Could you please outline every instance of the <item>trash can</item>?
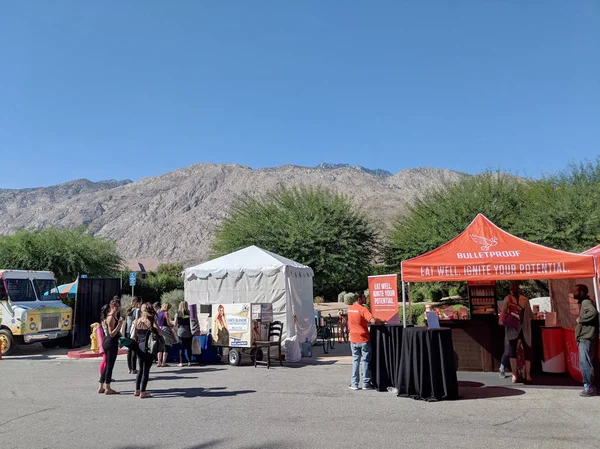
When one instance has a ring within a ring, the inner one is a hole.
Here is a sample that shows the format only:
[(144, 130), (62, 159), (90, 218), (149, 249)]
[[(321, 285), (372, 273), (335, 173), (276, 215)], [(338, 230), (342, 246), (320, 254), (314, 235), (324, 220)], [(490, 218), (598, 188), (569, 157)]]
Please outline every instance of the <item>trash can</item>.
[(542, 371), (546, 373), (566, 373), (566, 362), (565, 349), (563, 339), (563, 330), (559, 327), (542, 326), (541, 329), (541, 334), (543, 350), (542, 367)]

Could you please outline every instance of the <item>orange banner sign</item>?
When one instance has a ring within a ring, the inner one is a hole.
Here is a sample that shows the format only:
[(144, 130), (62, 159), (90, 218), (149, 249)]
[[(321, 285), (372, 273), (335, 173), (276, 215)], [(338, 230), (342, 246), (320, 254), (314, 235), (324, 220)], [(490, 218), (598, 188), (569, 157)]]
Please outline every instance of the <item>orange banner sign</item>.
[(369, 276), (368, 283), (370, 298), (370, 310), (373, 317), (378, 318), (385, 321), (389, 324), (400, 324), (398, 312), (398, 281), (396, 273), (391, 275)]

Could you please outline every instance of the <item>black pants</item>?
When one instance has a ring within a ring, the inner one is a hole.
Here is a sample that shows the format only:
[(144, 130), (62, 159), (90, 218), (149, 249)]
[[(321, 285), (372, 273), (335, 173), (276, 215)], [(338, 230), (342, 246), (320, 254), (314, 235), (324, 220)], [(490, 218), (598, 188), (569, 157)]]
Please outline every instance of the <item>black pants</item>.
[(148, 382), (150, 369), (152, 365), (153, 358), (152, 354), (144, 353), (138, 353), (137, 357), (139, 365), (139, 367), (136, 379), (136, 391), (145, 392)]
[(103, 348), (106, 354), (106, 366), (101, 374), (99, 382), (103, 384), (103, 383), (110, 384), (114, 367), (118, 354), (118, 339), (108, 336), (106, 336), (103, 343)]
[(186, 351), (187, 349), (187, 362), (189, 363), (191, 362), (192, 350), (192, 345), (193, 337), (179, 337), (180, 351), (180, 363), (184, 364), (183, 363), (185, 350)]
[(136, 370), (137, 368), (137, 355), (135, 351), (131, 349), (128, 349), (127, 358), (128, 369), (131, 370)]

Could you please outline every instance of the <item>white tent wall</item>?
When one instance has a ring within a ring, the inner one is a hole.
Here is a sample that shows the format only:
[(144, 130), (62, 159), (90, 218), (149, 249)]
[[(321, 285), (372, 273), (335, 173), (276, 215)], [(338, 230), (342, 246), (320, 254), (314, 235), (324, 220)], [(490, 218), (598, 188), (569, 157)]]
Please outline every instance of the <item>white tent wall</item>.
[(291, 270), (286, 278), (288, 305), (287, 311), (288, 319), (293, 320), (295, 315), (296, 324), (295, 328), (298, 341), (301, 343), (307, 340), (313, 343), (316, 341), (317, 335), (315, 324), (315, 314), (313, 300), (313, 277), (303, 273), (298, 273)]

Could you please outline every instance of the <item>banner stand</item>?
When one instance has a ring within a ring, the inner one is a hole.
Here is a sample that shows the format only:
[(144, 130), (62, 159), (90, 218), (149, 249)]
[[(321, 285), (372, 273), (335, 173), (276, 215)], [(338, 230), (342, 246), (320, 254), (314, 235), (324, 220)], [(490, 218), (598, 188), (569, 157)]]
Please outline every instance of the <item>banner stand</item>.
[(406, 328), (406, 298), (405, 283), (406, 282), (402, 281), (402, 300), (403, 320), (403, 328)]

